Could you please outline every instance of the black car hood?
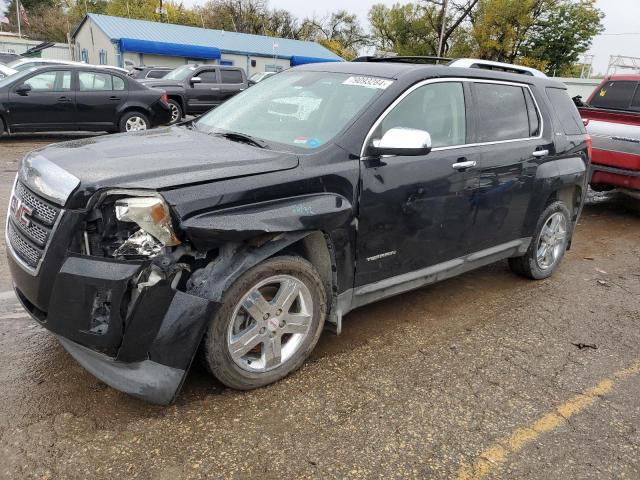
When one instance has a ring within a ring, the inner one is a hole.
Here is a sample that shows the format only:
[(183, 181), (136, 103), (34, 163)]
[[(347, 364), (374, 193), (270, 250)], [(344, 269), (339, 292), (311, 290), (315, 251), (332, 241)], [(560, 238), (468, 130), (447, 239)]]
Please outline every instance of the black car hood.
[(88, 193), (103, 188), (136, 188), (160, 190), (184, 185), (297, 168), (299, 159), (295, 154), (262, 149), (181, 127), (176, 126), (140, 132), (96, 137), (50, 145), (37, 153), (69, 172), (79, 179), (83, 190)]

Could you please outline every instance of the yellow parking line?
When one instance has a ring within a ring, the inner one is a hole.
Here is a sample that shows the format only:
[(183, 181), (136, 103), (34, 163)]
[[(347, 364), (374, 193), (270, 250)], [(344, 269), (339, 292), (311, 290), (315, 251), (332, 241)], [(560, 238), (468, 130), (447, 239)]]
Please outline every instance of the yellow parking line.
[(590, 406), (601, 396), (610, 392), (617, 383), (640, 373), (640, 361), (631, 366), (615, 373), (609, 378), (604, 379), (595, 386), (572, 398), (570, 400), (544, 415), (529, 425), (515, 430), (509, 437), (497, 442), (479, 455), (472, 465), (463, 465), (458, 472), (458, 480), (477, 480), (483, 478), (506, 462), (508, 456), (519, 451), (528, 443), (536, 439), (542, 434), (553, 430), (565, 422), (572, 416)]

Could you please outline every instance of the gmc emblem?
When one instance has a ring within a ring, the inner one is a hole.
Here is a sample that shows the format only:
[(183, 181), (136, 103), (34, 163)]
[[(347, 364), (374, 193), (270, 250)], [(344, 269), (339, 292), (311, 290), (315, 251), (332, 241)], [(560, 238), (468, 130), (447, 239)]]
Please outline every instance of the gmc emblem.
[(29, 217), (33, 214), (33, 209), (27, 205), (20, 199), (14, 195), (11, 197), (10, 206), (10, 214), (14, 219), (17, 222), (24, 227), (27, 228), (31, 225), (31, 221)]

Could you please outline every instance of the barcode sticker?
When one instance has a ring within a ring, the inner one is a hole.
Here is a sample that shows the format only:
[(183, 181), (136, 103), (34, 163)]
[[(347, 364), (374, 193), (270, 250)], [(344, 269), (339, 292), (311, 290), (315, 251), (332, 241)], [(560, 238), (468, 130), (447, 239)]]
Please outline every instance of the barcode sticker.
[(366, 88), (381, 89), (383, 90), (389, 87), (393, 82), (392, 80), (385, 79), (373, 77), (357, 76), (353, 76), (341, 83), (344, 85), (349, 85), (365, 87)]

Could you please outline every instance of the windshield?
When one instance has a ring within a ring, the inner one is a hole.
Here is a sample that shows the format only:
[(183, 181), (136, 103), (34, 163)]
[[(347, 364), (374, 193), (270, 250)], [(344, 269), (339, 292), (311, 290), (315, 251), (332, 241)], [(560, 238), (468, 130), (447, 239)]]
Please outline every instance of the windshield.
[(164, 76), (163, 80), (173, 80), (182, 81), (186, 79), (197, 67), (190, 65), (186, 65), (177, 68), (171, 71), (166, 75)]
[(354, 119), (361, 110), (391, 84), (391, 80), (372, 77), (352, 76), (347, 74), (304, 71), (292, 71), (282, 73), (256, 85), (241, 94), (234, 97), (203, 116), (194, 124), (197, 129), (211, 133), (222, 132), (234, 132), (264, 140), (307, 149), (318, 148), (329, 141)]

